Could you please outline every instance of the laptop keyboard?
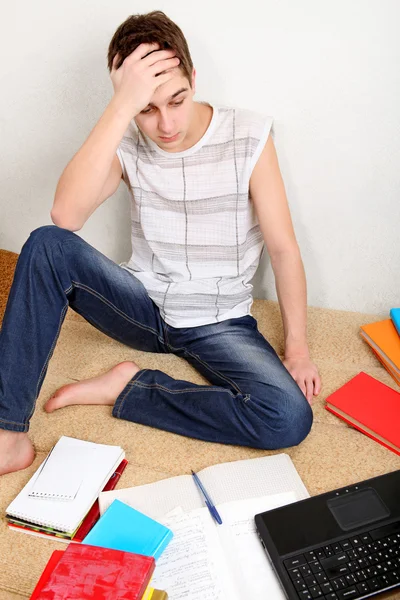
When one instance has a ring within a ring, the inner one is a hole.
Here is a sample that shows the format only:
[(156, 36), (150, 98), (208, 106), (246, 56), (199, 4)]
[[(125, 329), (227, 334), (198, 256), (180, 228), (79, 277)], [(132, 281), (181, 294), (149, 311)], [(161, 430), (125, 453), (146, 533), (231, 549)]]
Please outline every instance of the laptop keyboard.
[(352, 600), (375, 594), (382, 590), (395, 585), (400, 585), (400, 522), (368, 532), (315, 549), (283, 561), (300, 600), (311, 600), (318, 598), (325, 600)]

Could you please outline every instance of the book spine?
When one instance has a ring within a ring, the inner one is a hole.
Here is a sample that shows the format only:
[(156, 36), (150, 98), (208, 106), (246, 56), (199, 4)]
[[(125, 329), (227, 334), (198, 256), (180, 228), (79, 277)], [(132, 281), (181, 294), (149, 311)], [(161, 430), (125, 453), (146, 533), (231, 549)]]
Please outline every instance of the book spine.
[(173, 535), (172, 531), (168, 529), (168, 530), (165, 534), (162, 539), (153, 553), (153, 555), (156, 561), (159, 557), (160, 557), (163, 552), (172, 539)]
[(356, 425), (342, 415), (339, 414), (330, 407), (326, 405), (325, 408), (333, 414), (344, 421), (353, 428), (361, 432), (367, 436), (393, 452), (400, 456), (400, 451), (398, 451), (393, 448), (385, 443), (380, 439), (374, 436), (369, 432), (365, 431), (362, 427)]
[[(97, 499), (71, 541), (78, 543), (81, 543), (89, 532), (100, 518), (100, 511), (99, 502)], [(118, 468), (106, 484), (102, 491), (109, 491), (115, 489), (116, 486), (122, 474), (128, 463), (128, 462), (125, 458), (121, 463)]]

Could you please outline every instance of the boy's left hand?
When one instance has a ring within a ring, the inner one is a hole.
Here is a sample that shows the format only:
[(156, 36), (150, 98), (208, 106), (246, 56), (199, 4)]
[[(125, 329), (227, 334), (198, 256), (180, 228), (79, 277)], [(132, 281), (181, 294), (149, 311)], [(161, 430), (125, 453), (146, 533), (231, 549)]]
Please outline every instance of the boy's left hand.
[(312, 405), (313, 396), (317, 396), (321, 389), (321, 380), (316, 365), (307, 357), (288, 357), (283, 360), (283, 363), (289, 372), (295, 380), (306, 397), (308, 402)]

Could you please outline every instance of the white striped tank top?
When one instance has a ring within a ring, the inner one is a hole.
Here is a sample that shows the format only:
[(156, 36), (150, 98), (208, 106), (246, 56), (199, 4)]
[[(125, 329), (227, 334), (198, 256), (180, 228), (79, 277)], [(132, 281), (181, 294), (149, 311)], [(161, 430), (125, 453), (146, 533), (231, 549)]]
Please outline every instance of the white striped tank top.
[(213, 106), (213, 115), (208, 128), (202, 138), (192, 147), (180, 152), (166, 152), (138, 129), (133, 119), (126, 131), (117, 151), (131, 199), (132, 243), (132, 255), (129, 261), (120, 265), (142, 282), (166, 323), (177, 328), (199, 326), (249, 314), (253, 300), (251, 280), (258, 266), (263, 246), (263, 239), (249, 191), (250, 176), (266, 142), (272, 126), (272, 118), (247, 110)]

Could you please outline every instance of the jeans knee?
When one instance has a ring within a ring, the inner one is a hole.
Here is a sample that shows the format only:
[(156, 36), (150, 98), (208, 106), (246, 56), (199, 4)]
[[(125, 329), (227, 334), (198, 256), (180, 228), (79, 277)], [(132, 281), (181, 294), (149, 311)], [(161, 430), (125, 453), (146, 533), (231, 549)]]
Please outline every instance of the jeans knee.
[(54, 243), (54, 241), (62, 241), (67, 238), (74, 234), (69, 230), (63, 229), (55, 225), (45, 225), (47, 226), (42, 226), (32, 231), (26, 243), (28, 245), (39, 245), (46, 246), (50, 243)]
[(264, 421), (264, 425), (259, 432), (259, 447), (263, 449), (277, 449), (295, 446), (301, 443), (307, 436), (311, 429), (313, 421), (313, 413), (310, 405), (305, 397), (299, 388), (281, 394), (278, 405), (275, 408), (273, 422)]
[(290, 410), (292, 414), (289, 416), (288, 421), (287, 446), (295, 446), (301, 443), (308, 435), (311, 429), (313, 421), (313, 413), (309, 403), (301, 391), (298, 398), (297, 397), (295, 402), (292, 402)]

